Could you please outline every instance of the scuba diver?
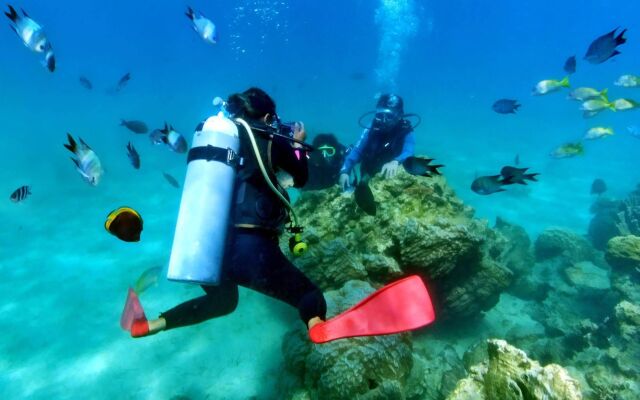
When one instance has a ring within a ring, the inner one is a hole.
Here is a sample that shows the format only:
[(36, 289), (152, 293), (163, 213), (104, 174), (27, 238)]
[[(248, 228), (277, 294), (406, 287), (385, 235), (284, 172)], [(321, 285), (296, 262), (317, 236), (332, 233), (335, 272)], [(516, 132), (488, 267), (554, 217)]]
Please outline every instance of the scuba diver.
[[(359, 140), (347, 157), (340, 171), (339, 184), (345, 190), (351, 186), (351, 174), (355, 165), (360, 163), (360, 181), (366, 181), (380, 171), (386, 179), (395, 176), (401, 163), (414, 154), (415, 137), (414, 129), (420, 122), (413, 125), (405, 118), (411, 116), (417, 117), (415, 114), (404, 114), (403, 100), (400, 96), (393, 94), (382, 94), (378, 100), (375, 111), (364, 114), (359, 121), (364, 130)], [(375, 116), (369, 126), (363, 126), (362, 121), (365, 117), (372, 114)]]
[(422, 327), (434, 321), (435, 315), (430, 297), (422, 279), (416, 275), (401, 279), (379, 289), (348, 310), (326, 321), (327, 305), (322, 291), (283, 254), (279, 246), (279, 237), (289, 221), (288, 231), (294, 234), (288, 242), (293, 255), (300, 255), (307, 248), (301, 238), (302, 231), (280, 178), (285, 172), (294, 187), (302, 187), (308, 179), (307, 152), (314, 149), (303, 142), (306, 136), (303, 124), (283, 124), (277, 116), (275, 102), (261, 89), (251, 88), (241, 93), (231, 95), (227, 101), (214, 100), (214, 104), (223, 104), (223, 110), (198, 126), (189, 152), (187, 170), (167, 277), (171, 280), (200, 284), (206, 294), (187, 301), (161, 313), (157, 319), (147, 320), (135, 290), (130, 287), (120, 322), (121, 327), (136, 338), (152, 335), (162, 331), (195, 324), (234, 312), (238, 303), (238, 285), (249, 288), (287, 303), (298, 309), (300, 318), (309, 330), (309, 337), (316, 344), (347, 337), (392, 334)]
[(315, 190), (324, 189), (335, 185), (338, 180), (341, 168), (350, 149), (339, 142), (335, 135), (331, 133), (322, 133), (313, 138), (312, 144), (314, 151), (310, 153), (308, 157), (309, 174), (308, 181), (302, 190)]
[[(135, 320), (130, 328), (131, 336), (138, 337), (151, 335), (161, 331), (195, 324), (233, 312), (238, 304), (238, 284), (285, 302), (297, 308), (301, 319), (309, 327), (325, 319), (326, 304), (321, 290), (288, 260), (280, 249), (278, 239), (289, 217), (287, 209), (278, 196), (270, 189), (257, 163), (266, 161), (272, 185), (278, 186), (274, 171), (285, 170), (293, 179), (295, 188), (303, 186), (308, 178), (306, 150), (298, 143), (276, 135), (251, 134), (257, 144), (260, 154), (254, 154), (247, 130), (239, 128), (240, 146), (239, 155), (244, 161), (237, 171), (235, 186), (236, 190), (230, 218), (230, 230), (227, 235), (220, 281), (217, 285), (201, 285), (205, 293), (203, 296), (187, 301), (167, 311), (161, 313), (158, 319), (148, 321), (144, 318)], [(231, 95), (226, 103), (226, 109), (230, 116), (244, 119), (256, 131), (278, 123), (275, 103), (267, 93), (257, 88), (250, 88), (242, 93)], [(303, 126), (298, 125), (292, 135), (295, 140), (303, 141), (306, 135)], [(287, 193), (281, 188), (280, 193)]]

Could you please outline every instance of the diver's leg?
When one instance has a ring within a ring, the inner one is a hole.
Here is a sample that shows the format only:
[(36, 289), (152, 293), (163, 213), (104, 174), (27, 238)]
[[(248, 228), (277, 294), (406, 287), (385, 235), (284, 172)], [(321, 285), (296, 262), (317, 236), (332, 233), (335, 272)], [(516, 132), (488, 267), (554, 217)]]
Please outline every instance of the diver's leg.
[(234, 284), (224, 284), (217, 286), (202, 286), (206, 293), (205, 295), (185, 302), (171, 309), (160, 314), (160, 319), (164, 319), (165, 323), (164, 329), (171, 329), (200, 323), (210, 319), (226, 315), (232, 312), (236, 309), (238, 302), (238, 287)]
[(145, 320), (135, 321), (131, 330), (132, 337), (141, 337), (151, 335), (164, 330), (196, 324), (214, 318), (229, 314), (234, 311), (238, 303), (238, 286), (231, 283), (227, 283), (216, 286), (202, 286), (206, 294), (197, 298), (187, 301), (171, 309), (160, 314), (158, 319), (146, 321)]
[(234, 253), (230, 274), (234, 282), (285, 302), (297, 308), (301, 319), (310, 326), (326, 318), (326, 302), (320, 289), (314, 284), (282, 254), (278, 244), (277, 238), (254, 233), (236, 235), (236, 243), (238, 247)]

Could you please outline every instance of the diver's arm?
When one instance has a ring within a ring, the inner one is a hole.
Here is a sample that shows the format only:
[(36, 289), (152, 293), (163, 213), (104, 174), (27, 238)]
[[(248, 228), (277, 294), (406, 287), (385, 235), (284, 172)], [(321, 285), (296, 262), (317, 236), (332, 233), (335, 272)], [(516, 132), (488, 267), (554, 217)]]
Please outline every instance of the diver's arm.
[(409, 157), (414, 155), (415, 141), (415, 136), (414, 131), (410, 131), (405, 137), (403, 146), (402, 151), (399, 156), (398, 156), (393, 159), (401, 163)]
[(272, 161), (274, 168), (279, 168), (287, 172), (293, 177), (294, 183), (294, 187), (299, 188), (304, 186), (308, 179), (308, 171), (306, 151), (302, 148), (295, 148), (291, 146), (289, 141), (285, 139), (274, 136), (272, 148)]
[(361, 161), (362, 155), (362, 151), (368, 139), (369, 135), (369, 129), (365, 129), (359, 140), (355, 146), (351, 150), (348, 154), (341, 169), (340, 170), (340, 174), (349, 174), (355, 165)]

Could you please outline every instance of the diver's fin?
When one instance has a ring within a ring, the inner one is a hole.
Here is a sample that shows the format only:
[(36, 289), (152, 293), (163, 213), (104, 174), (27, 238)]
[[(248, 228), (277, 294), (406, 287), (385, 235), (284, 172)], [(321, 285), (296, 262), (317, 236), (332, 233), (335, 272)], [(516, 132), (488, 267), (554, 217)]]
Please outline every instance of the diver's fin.
[(134, 290), (130, 286), (125, 305), (120, 321), (120, 325), (123, 330), (130, 331), (133, 336), (134, 332), (133, 328), (137, 321), (139, 326), (141, 321), (143, 320), (148, 329), (147, 319), (138, 297)]
[(314, 343), (323, 343), (338, 339), (352, 337), (394, 334), (416, 329), (429, 324), (435, 320), (435, 315), (430, 296), (421, 278), (415, 274), (387, 285), (370, 295), (348, 310), (329, 320), (314, 325), (309, 331), (309, 336)]

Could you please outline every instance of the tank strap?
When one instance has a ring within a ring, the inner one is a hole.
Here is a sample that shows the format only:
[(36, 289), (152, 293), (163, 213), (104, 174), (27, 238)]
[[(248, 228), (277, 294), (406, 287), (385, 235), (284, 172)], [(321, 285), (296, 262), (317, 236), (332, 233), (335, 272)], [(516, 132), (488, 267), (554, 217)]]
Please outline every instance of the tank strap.
[(187, 164), (195, 160), (218, 161), (234, 167), (243, 165), (243, 159), (235, 152), (230, 148), (224, 148), (209, 145), (205, 146), (194, 147), (189, 150), (187, 160)]

